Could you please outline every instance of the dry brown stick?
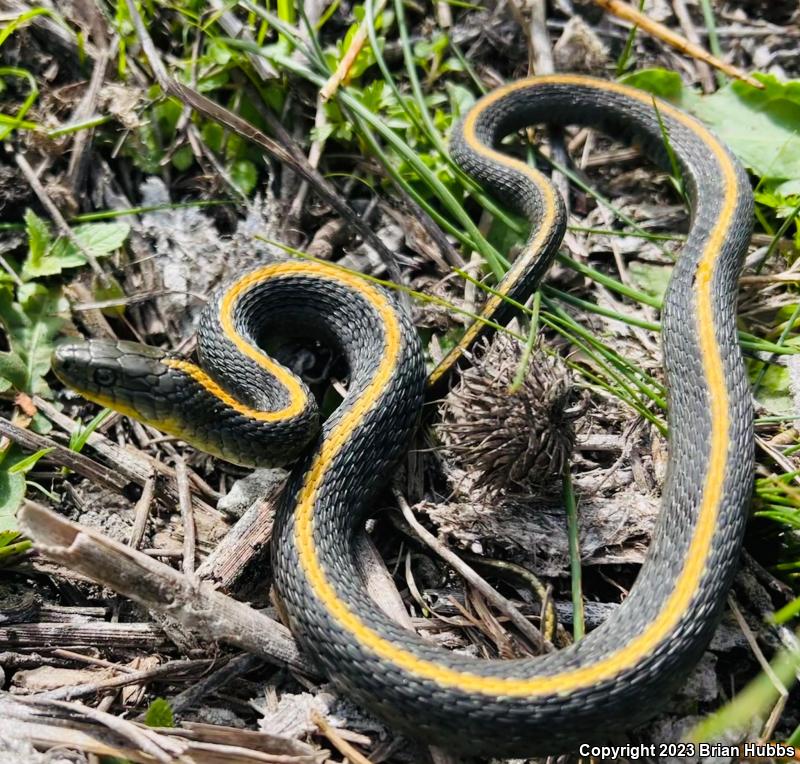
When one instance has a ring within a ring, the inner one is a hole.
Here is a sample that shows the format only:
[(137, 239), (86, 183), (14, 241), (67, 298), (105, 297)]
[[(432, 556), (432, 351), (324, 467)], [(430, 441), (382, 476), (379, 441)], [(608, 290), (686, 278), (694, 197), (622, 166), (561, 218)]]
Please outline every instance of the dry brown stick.
[[(366, 21), (362, 21), (347, 50), (338, 65), (336, 70), (328, 79), (321, 89), (319, 94), (320, 100), (323, 104), (332, 98), (340, 86), (348, 77), (352, 66), (367, 40), (368, 34)], [(374, 9), (375, 16), (381, 13), (387, 0), (377, 0)]]
[(330, 742), (347, 760), (353, 764), (372, 764), (372, 762), (339, 734), (317, 711), (312, 711), (312, 721), (319, 727), (320, 731)]
[(734, 595), (728, 594), (728, 604), (754, 656), (778, 694), (778, 699), (773, 707), (758, 741), (763, 743), (772, 739), (775, 727), (780, 719), (789, 697), (789, 691), (764, 655), (752, 630), (738, 607)]
[(192, 576), (195, 570), (196, 530), (191, 503), (191, 496), (186, 465), (182, 458), (178, 457), (175, 461), (176, 477), (179, 496), (179, 505), (183, 528), (183, 550), (182, 571), (187, 576)]
[(509, 600), (498, 592), (482, 577), (453, 552), (437, 539), (418, 522), (405, 498), (399, 490), (392, 489), (404, 518), (420, 540), (453, 568), (506, 616), (535, 647), (542, 652), (551, 651), (554, 646), (544, 640), (539, 630), (523, 616)]
[(4, 418), (0, 418), (0, 435), (4, 436), (25, 448), (34, 451), (46, 449), (52, 450), (45, 458), (57, 464), (68, 468), (83, 476), (115, 491), (122, 493), (130, 486), (130, 481), (122, 474), (105, 466), (82, 454), (60, 445), (51, 439), (20, 427)]
[(740, 69), (719, 59), (698, 45), (694, 44), (662, 24), (651, 19), (647, 16), (621, 0), (593, 0), (596, 4), (610, 13), (635, 25), (644, 31), (683, 53), (715, 68), (727, 75), (740, 80), (758, 89), (763, 89), (763, 85)]
[(66, 649), (59, 648), (52, 651), (52, 654), (61, 657), (66, 658), (74, 662), (80, 662), (95, 666), (113, 669), (118, 672), (128, 674), (135, 673), (135, 670), (128, 666)]
[(150, 478), (144, 483), (142, 494), (135, 506), (134, 511), (134, 520), (128, 543), (132, 548), (139, 549), (145, 533), (149, 516), (151, 511), (155, 488), (155, 478)]
[(266, 135), (241, 117), (215, 103), (198, 92), (178, 82), (169, 76), (152, 41), (133, 0), (127, 0), (127, 6), (138, 37), (158, 84), (166, 94), (174, 97), (206, 117), (218, 122), (247, 140), (256, 144), (269, 155), (286, 165), (311, 184), (318, 196), (328, 203), (357, 230), (358, 234), (378, 252), (387, 266), (397, 268), (394, 256), (375, 233), (350, 207), (323, 176), (311, 166), (305, 156), (300, 153), (291, 151)]
[(198, 703), (207, 695), (216, 691), (232, 680), (258, 668), (263, 664), (262, 658), (250, 654), (244, 653), (233, 657), (223, 665), (198, 680), (193, 682), (184, 690), (170, 698), (170, 705), (174, 713), (181, 714)]
[[(185, 722), (183, 727), (156, 730), (101, 712), (86, 713), (86, 706), (58, 701), (36, 700), (0, 692), (0, 740), (24, 740), (43, 750), (66, 748), (106, 756), (114, 756), (144, 764), (151, 764), (155, 761), (176, 762), (259, 764), (290, 762), (294, 764), (320, 764), (328, 758), (329, 751), (314, 749), (305, 743), (252, 731)], [(145, 752), (132, 742), (137, 734), (144, 734), (161, 758)]]
[[(685, 0), (672, 0), (672, 4), (673, 10), (683, 32), (688, 40), (693, 44), (700, 46), (701, 40), (699, 35), (686, 6)], [(704, 93), (710, 93), (716, 89), (716, 84), (711, 69), (707, 63), (703, 61), (697, 61), (697, 68), (698, 74)]]
[(172, 644), (160, 627), (147, 623), (114, 623), (101, 621), (92, 623), (69, 623), (59, 622), (21, 623), (0, 627), (0, 648), (48, 648), (55, 644), (59, 645), (105, 647), (114, 649), (133, 648), (150, 651), (163, 650)]
[(222, 641), (261, 656), (273, 664), (288, 665), (306, 672), (316, 673), (316, 669), (300, 651), (287, 628), (244, 604), (215, 591), (211, 585), (183, 575), (177, 571), (98, 532), (69, 522), (41, 505), (27, 501), (18, 514), (19, 527), (33, 540), (41, 554), (106, 586), (149, 609), (168, 616), (201, 639)]
[(216, 587), (223, 591), (232, 591), (247, 570), (252, 560), (260, 558), (271, 537), (276, 504), (278, 497), (276, 492), (254, 503), (236, 523), (198, 568), (196, 573), (199, 578), (213, 581)]
[(138, 684), (162, 678), (174, 679), (187, 673), (193, 673), (207, 670), (213, 661), (209, 659), (196, 659), (194, 660), (177, 660), (168, 662), (155, 667), (139, 671), (132, 671), (101, 680), (80, 685), (70, 686), (35, 694), (33, 697), (68, 701), (95, 695), (104, 691), (134, 684)]
[(379, 608), (391, 619), (405, 628), (413, 631), (413, 622), (407, 611), (402, 598), (383, 560), (369, 535), (363, 532), (355, 542), (355, 561), (360, 575), (364, 582), (368, 592)]
[[(156, 735), (146, 727), (139, 727), (120, 717), (100, 711), (85, 705), (82, 710), (82, 716), (88, 719), (99, 723), (122, 736), (144, 753), (154, 757), (160, 762), (168, 763), (174, 761), (174, 757), (167, 752), (160, 746)], [(62, 701), (55, 700), (54, 703), (58, 704)]]
[[(81, 99), (71, 115), (73, 120), (87, 119), (94, 113), (100, 89), (104, 81), (109, 62), (116, 54), (118, 43), (118, 37), (114, 37), (111, 47), (107, 47), (104, 41), (97, 40), (99, 47), (97, 56), (89, 83)], [(94, 134), (94, 128), (79, 130), (74, 136), (66, 178), (67, 182), (73, 194), (77, 195), (85, 177), (89, 164), (88, 159)]]

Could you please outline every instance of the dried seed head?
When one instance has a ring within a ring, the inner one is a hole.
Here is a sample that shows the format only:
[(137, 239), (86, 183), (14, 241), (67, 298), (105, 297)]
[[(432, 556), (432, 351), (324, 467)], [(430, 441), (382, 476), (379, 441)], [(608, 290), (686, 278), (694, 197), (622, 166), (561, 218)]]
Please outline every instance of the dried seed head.
[(572, 449), (574, 438), (571, 414), (567, 410), (570, 400), (570, 379), (564, 363), (536, 347), (530, 359), (521, 384), (513, 393), (509, 391), (521, 362), (523, 349), (519, 342), (505, 335), (497, 335), (488, 348), (476, 351), (473, 365), (462, 373), (459, 381), (444, 400), (440, 424), (435, 427), (446, 451), (466, 470), (478, 473), (477, 485), (490, 493), (533, 494), (552, 483), (552, 478), (563, 469)]

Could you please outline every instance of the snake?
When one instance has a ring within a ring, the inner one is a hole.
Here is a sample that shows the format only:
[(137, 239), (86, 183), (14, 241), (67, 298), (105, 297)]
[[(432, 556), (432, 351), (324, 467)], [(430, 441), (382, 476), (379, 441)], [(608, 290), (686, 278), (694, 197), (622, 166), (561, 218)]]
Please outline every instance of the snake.
[[(57, 377), (88, 399), (147, 423), (223, 459), (246, 466), (293, 464), (273, 527), (271, 562), (275, 587), (296, 638), (344, 694), (416, 739), (477, 753), (561, 753), (650, 720), (684, 681), (711, 639), (738, 564), (752, 488), (754, 456), (751, 394), (737, 337), (736, 316), (738, 278), (752, 230), (753, 198), (748, 176), (737, 158), (703, 123), (671, 103), (627, 85), (581, 75), (557, 74), (530, 77), (502, 86), (481, 97), (454, 128), (449, 150), (457, 165), (505, 207), (531, 221), (529, 237), (463, 337), (429, 375), (419, 335), (392, 291), (354, 271), (318, 259), (286, 258), (262, 264), (236, 278), (209, 299), (198, 324), (196, 362), (140, 343), (71, 339), (57, 348), (52, 362)], [(443, 648), (394, 622), (369, 595), (358, 571), (353, 544), (375, 499), (408, 449), (424, 403), (465, 359), (472, 344), (515, 315), (515, 307), (540, 287), (566, 231), (565, 204), (547, 176), (510, 152), (502, 141), (527, 127), (541, 125), (591, 127), (638, 148), (662, 170), (679, 175), (690, 209), (689, 232), (673, 266), (661, 313), (661, 341), (668, 398), (669, 461), (660, 510), (648, 552), (629, 594), (602, 625), (568, 647), (541, 655), (507, 660), (484, 659)], [(333, 350), (347, 365), (346, 393), (325, 421), (309, 387), (269, 349), (281, 335), (313, 337)]]

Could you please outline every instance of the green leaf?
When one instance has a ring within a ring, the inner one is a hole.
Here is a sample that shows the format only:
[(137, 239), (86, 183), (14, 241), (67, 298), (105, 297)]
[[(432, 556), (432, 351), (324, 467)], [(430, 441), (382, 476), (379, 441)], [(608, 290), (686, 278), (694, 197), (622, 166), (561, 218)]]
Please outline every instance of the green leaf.
[(56, 449), (53, 447), (49, 447), (39, 450), (21, 459), (7, 469), (9, 475), (25, 474), (33, 468), (38, 462), (42, 458)]
[(631, 261), (628, 267), (629, 271), (635, 282), (637, 287), (649, 295), (661, 299), (665, 294), (672, 270), (672, 266), (663, 266), (650, 264), (637, 261)]
[(22, 270), (22, 277), (25, 281), (61, 273), (64, 269), (82, 266), (86, 263), (85, 252), (95, 257), (101, 257), (107, 255), (120, 247), (129, 233), (130, 227), (127, 223), (119, 222), (110, 223), (92, 223), (79, 226), (71, 230), (76, 242), (65, 236), (60, 237), (45, 251), (41, 250), (40, 238), (31, 238), (29, 225), (29, 253)]
[(656, 68), (640, 70), (620, 79), (627, 84), (645, 90), (663, 99), (680, 104), (682, 98), (686, 91), (693, 92), (684, 86), (682, 78), (677, 72)]
[(39, 259), (44, 256), (51, 244), (51, 237), (46, 223), (31, 210), (27, 209), (24, 215), (29, 246), (29, 257), (35, 258)]
[(16, 529), (16, 513), (22, 503), (25, 493), (25, 477), (22, 473), (12, 474), (3, 465), (0, 469), (0, 531), (10, 531)]
[(231, 178), (236, 186), (244, 195), (248, 196), (255, 188), (258, 178), (256, 166), (250, 160), (239, 160), (232, 163), (230, 170)]
[(227, 64), (231, 60), (232, 54), (230, 49), (222, 43), (216, 40), (211, 40), (207, 48), (207, 53), (210, 59), (216, 63), (223, 66)]
[(16, 390), (24, 391), (27, 383), (27, 370), (24, 362), (16, 352), (0, 352), (0, 378), (9, 383), (5, 390), (13, 386)]
[(0, 531), (0, 548), (3, 548), (13, 543), (20, 538), (21, 534), (19, 531), (9, 530)]
[(172, 154), (171, 161), (173, 166), (180, 171), (185, 171), (194, 163), (194, 154), (191, 147), (187, 145), (181, 147)]
[(702, 96), (683, 84), (678, 74), (658, 69), (643, 70), (625, 78), (626, 82), (665, 98), (683, 107), (714, 129), (717, 135), (736, 153), (746, 166), (758, 176), (783, 180), (800, 180), (800, 80), (781, 81), (775, 76), (755, 73), (754, 77), (765, 86), (761, 90), (735, 80), (710, 96)]
[(0, 285), (0, 321), (6, 330), (11, 348), (24, 364), (25, 370), (23, 391), (30, 394), (50, 395), (50, 390), (44, 379), (50, 368), (50, 360), (55, 338), (62, 324), (61, 314), (69, 308), (58, 287), (49, 288), (41, 284), (31, 282), (18, 287), (18, 300), (14, 300), (12, 291), (8, 285)]
[(0, 564), (5, 564), (9, 561), (32, 547), (32, 543), (28, 540), (23, 538), (21, 533), (16, 530), (5, 530), (0, 532)]
[(164, 698), (156, 698), (148, 707), (145, 714), (144, 723), (150, 727), (174, 727), (174, 717), (172, 709), (169, 703)]
[(52, 422), (44, 416), (41, 412), (37, 411), (33, 416), (28, 426), (31, 431), (41, 435), (47, 435), (52, 431), (54, 426)]
[(93, 223), (81, 225), (73, 229), (73, 234), (84, 250), (95, 257), (100, 257), (107, 255), (121, 247), (130, 232), (130, 224), (118, 221), (107, 223)]
[(777, 364), (766, 364), (766, 371), (763, 371), (765, 365), (762, 361), (751, 360), (747, 363), (752, 384), (759, 380), (759, 385), (755, 392), (755, 399), (772, 415), (788, 415), (795, 413), (795, 407), (790, 388), (790, 373), (787, 367)]

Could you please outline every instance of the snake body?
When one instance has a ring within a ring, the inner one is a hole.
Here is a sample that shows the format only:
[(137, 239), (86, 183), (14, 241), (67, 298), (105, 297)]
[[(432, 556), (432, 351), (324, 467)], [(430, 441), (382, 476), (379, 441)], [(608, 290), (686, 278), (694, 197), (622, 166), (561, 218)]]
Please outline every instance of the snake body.
[[(497, 149), (503, 136), (537, 123), (587, 125), (638, 143), (652, 160), (668, 170), (674, 157), (691, 204), (691, 226), (662, 305), (662, 344), (669, 395), (670, 460), (662, 507), (648, 557), (629, 596), (607, 622), (568, 649), (525, 660), (479, 660), (443, 649), (393, 623), (365, 593), (354, 560), (353, 541), (374, 496), (406, 449), (425, 395), (426, 379), (419, 339), (404, 312), (383, 288), (336, 266), (306, 260), (267, 264), (233, 282), (208, 305), (198, 335), (200, 365), (126, 343), (72, 343), (57, 350), (54, 367), (61, 378), (91, 399), (137, 417), (223, 457), (247, 465), (298, 458), (276, 519), (272, 548), (275, 582), (296, 635), (344, 691), (384, 718), (419, 737), (477, 752), (562, 752), (579, 742), (595, 741), (652, 716), (692, 669), (711, 637), (737, 564), (751, 490), (753, 457), (750, 393), (736, 336), (736, 281), (752, 228), (752, 193), (742, 166), (703, 124), (671, 105), (623, 85), (568, 74), (527, 79), (493, 91), (478, 102), (455, 131), (450, 150), (460, 166), (499, 199), (531, 220), (533, 234), (482, 312), (483, 318), (502, 322), (510, 316), (506, 296), (522, 302), (543, 277), (564, 233), (565, 217), (561, 199), (543, 175)], [(312, 398), (299, 379), (260, 350), (275, 333), (301, 326), (339, 350), (350, 367), (347, 396), (318, 432), (318, 415)], [(478, 321), (426, 381), (437, 387), (487, 325)]]

